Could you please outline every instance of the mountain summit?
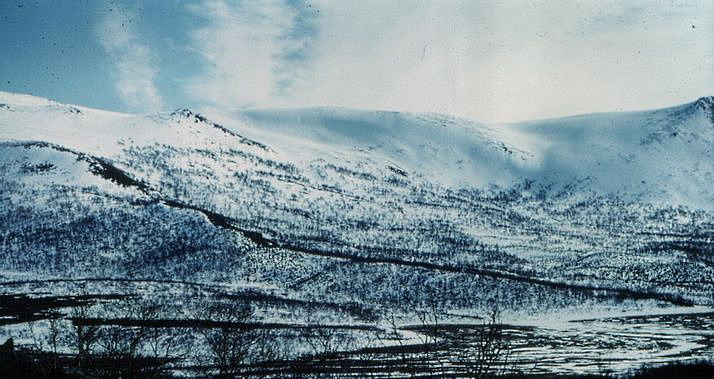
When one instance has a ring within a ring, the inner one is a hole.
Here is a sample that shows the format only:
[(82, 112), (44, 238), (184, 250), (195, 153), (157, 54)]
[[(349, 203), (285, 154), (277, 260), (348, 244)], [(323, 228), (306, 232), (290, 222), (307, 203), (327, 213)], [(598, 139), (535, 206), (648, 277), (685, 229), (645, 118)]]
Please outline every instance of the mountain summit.
[(553, 189), (577, 185), (582, 191), (665, 204), (712, 209), (714, 196), (709, 184), (714, 174), (712, 97), (705, 97), (684, 105), (649, 111), (595, 114), (499, 125), (488, 125), (444, 115), (323, 108), (247, 111), (224, 115), (200, 115), (183, 108), (171, 115), (135, 116), (66, 105), (28, 96), (3, 93), (0, 97), (0, 139), (19, 141), (43, 141), (118, 161), (126, 161), (126, 152), (158, 144), (179, 148), (212, 149), (218, 146), (249, 151), (261, 159), (272, 160), (305, 170), (319, 162), (378, 177), (390, 176), (395, 169), (406, 174), (412, 180), (455, 188), (504, 188), (528, 181)]

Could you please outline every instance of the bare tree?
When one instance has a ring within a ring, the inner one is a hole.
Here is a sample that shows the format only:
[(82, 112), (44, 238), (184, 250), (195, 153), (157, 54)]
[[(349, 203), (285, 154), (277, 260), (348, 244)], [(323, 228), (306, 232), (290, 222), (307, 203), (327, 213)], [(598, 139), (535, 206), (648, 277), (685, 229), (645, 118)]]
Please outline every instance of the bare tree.
[(178, 330), (174, 329), (164, 330), (160, 328), (151, 328), (146, 331), (144, 348), (148, 354), (156, 360), (157, 365), (152, 368), (150, 367), (145, 368), (142, 374), (147, 378), (160, 377), (163, 373), (164, 364), (169, 364), (172, 362), (187, 359), (193, 345), (193, 340), (190, 336), (189, 332), (185, 330)]
[(72, 327), (67, 336), (68, 344), (76, 353), (76, 364), (79, 369), (84, 369), (91, 366), (91, 360), (93, 351), (99, 337), (100, 327), (93, 325), (88, 325), (86, 321), (94, 316), (92, 309), (92, 304), (83, 304), (73, 308), (70, 312), (70, 318), (72, 321)]
[(254, 318), (253, 308), (249, 304), (242, 302), (234, 302), (232, 303), (214, 303), (206, 309), (211, 323), (210, 327), (198, 328), (209, 350), (211, 363), (217, 369), (219, 378), (233, 378), (239, 376), (249, 376), (248, 364), (273, 358), (275, 349), (267, 332), (249, 324)]
[[(437, 306), (429, 306), (415, 312), (420, 323), (417, 328), (419, 343), (408, 345), (404, 343), (399, 332), (403, 327), (398, 326), (394, 314), (387, 318), (398, 346), (397, 355), (401, 365), (412, 378), (428, 372), (429, 377), (442, 377), (447, 376), (447, 363), (450, 370), (458, 371), (467, 377), (477, 379), (494, 377), (503, 374), (508, 363), (511, 349), (497, 310), (492, 311), (480, 324), (472, 328), (443, 324), (443, 314)], [(388, 346), (388, 343), (380, 339), (383, 346)]]
[[(155, 303), (133, 297), (117, 302), (96, 306), (90, 311), (90, 305), (84, 305), (73, 309), (70, 314), (73, 326), (68, 334), (69, 345), (77, 352), (77, 366), (83, 375), (100, 378), (137, 378), (155, 377), (164, 372), (165, 366), (176, 354), (167, 349), (162, 349), (167, 355), (152, 355), (152, 348), (157, 351), (162, 344), (162, 330), (149, 324), (159, 318), (163, 308)], [(116, 323), (108, 326), (109, 322)]]
[(130, 378), (138, 377), (145, 378), (158, 376), (165, 372), (165, 365), (170, 362), (186, 354), (177, 346), (176, 339), (164, 338), (167, 332), (156, 325), (151, 325), (151, 321), (157, 321), (164, 312), (164, 308), (155, 302), (147, 301), (136, 298), (129, 298), (117, 303), (105, 305), (103, 316), (117, 320), (121, 325), (102, 326), (97, 343), (98, 350), (97, 355), (102, 361), (101, 372), (97, 372), (98, 376)]
[(389, 325), (391, 330), (389, 334), (390, 338), (388, 340), (378, 335), (378, 339), (383, 347), (388, 347), (395, 346), (389, 341), (396, 341), (398, 348), (397, 350), (398, 358), (402, 367), (407, 370), (407, 372), (413, 379), (418, 374), (418, 369), (414, 363), (413, 365), (413, 359), (412, 354), (407, 351), (407, 346), (405, 345), (403, 335), (398, 331), (402, 328), (398, 324), (396, 317), (393, 311), (386, 317), (386, 320)]
[(46, 337), (46, 342), (48, 346), (49, 350), (52, 355), (52, 369), (55, 370), (58, 368), (58, 363), (59, 347), (61, 346), (62, 342), (63, 331), (66, 329), (66, 325), (67, 321), (58, 317), (53, 317), (48, 320), (49, 327), (48, 329), (48, 333)]
[(510, 357), (511, 349), (508, 338), (504, 333), (504, 327), (500, 319), (500, 315), (497, 309), (494, 309), (475, 330), (474, 333), (466, 333), (455, 335), (455, 341), (458, 347), (460, 361), (469, 377), (477, 379), (497, 377), (502, 374), (508, 363)]
[(310, 348), (313, 356), (326, 358), (339, 352), (351, 350), (354, 346), (354, 339), (350, 334), (341, 332), (327, 325), (322, 325), (318, 324), (312, 326), (307, 334), (302, 336)]
[(37, 321), (32, 321), (28, 323), (27, 327), (33, 342), (30, 347), (37, 369), (47, 375), (59, 369), (59, 347), (61, 343), (61, 339), (63, 330), (63, 320), (55, 315), (44, 322), (48, 323), (47, 334), (41, 335), (35, 331)]
[(446, 347), (444, 337), (446, 331), (441, 318), (442, 311), (437, 302), (434, 300), (424, 308), (417, 310), (416, 315), (420, 322), (419, 332), (417, 336), (421, 343), (422, 348), (422, 352), (416, 356), (415, 365), (420, 366), (422, 370), (429, 370), (433, 376), (441, 376), (444, 372), (444, 363), (441, 356)]

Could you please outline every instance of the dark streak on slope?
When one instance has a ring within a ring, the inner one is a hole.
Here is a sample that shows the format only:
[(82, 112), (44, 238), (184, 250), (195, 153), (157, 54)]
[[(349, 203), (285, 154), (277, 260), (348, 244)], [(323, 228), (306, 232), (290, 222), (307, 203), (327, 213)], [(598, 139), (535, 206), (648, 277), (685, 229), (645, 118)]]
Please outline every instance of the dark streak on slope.
[(90, 172), (123, 187), (134, 187), (144, 193), (148, 193), (149, 189), (147, 184), (131, 177), (108, 161), (108, 160), (87, 154), (75, 151), (66, 147), (50, 143), (39, 141), (33, 141), (29, 142), (23, 142), (17, 143), (11, 142), (2, 144), (8, 146), (30, 148), (36, 147), (43, 148), (49, 148), (58, 151), (71, 154), (76, 156), (77, 160), (86, 162), (90, 167)]
[(0, 296), (0, 325), (18, 324), (28, 322), (57, 317), (61, 314), (60, 309), (64, 308), (91, 304), (99, 300), (117, 300), (131, 297), (128, 295), (112, 295), (100, 294), (68, 296), (29, 296), (25, 294), (5, 294)]
[(367, 325), (333, 325), (311, 324), (305, 325), (281, 323), (259, 323), (255, 322), (251, 323), (229, 322), (216, 321), (204, 319), (164, 319), (142, 320), (122, 318), (112, 319), (90, 318), (70, 318), (75, 325), (89, 325), (96, 326), (113, 325), (129, 327), (168, 328), (228, 328), (253, 330), (258, 329), (269, 329), (274, 330), (279, 329), (310, 330), (327, 329), (375, 331), (382, 331), (379, 328)]
[[(234, 224), (234, 220), (217, 213), (175, 200), (168, 199), (164, 199), (157, 191), (153, 191), (148, 184), (134, 178), (105, 159), (72, 150), (63, 146), (40, 141), (33, 141), (29, 142), (12, 142), (0, 143), (0, 145), (29, 148), (35, 147), (48, 148), (75, 155), (79, 161), (83, 161), (89, 164), (91, 173), (124, 187), (136, 188), (141, 192), (152, 197), (155, 202), (159, 202), (169, 207), (194, 211), (201, 213), (214, 225), (226, 229), (238, 232), (259, 246), (264, 247), (269, 247), (273, 246), (272, 242), (264, 238), (261, 233), (238, 228)], [(142, 205), (142, 202), (136, 202), (135, 205)]]
[(260, 247), (270, 247), (274, 246), (272, 242), (265, 238), (261, 233), (247, 230), (236, 227), (232, 219), (217, 213), (191, 205), (174, 200), (162, 199), (161, 203), (173, 208), (185, 209), (200, 212), (214, 225), (228, 230), (237, 231)]
[(241, 143), (246, 144), (251, 146), (255, 146), (265, 151), (270, 151), (268, 146), (254, 140), (247, 138), (232, 131), (219, 124), (213, 122), (199, 113), (195, 113), (189, 109), (183, 108), (185, 109), (179, 109), (171, 113), (172, 116), (179, 116), (187, 118), (192, 118), (196, 124), (200, 122), (211, 126), (222, 131), (222, 132), (232, 136), (240, 139)]
[(336, 252), (330, 252), (286, 244), (276, 244), (278, 247), (302, 253), (324, 257), (350, 260), (357, 263), (374, 264), (388, 264), (446, 272), (477, 275), (500, 279), (504, 279), (559, 289), (585, 291), (591, 292), (596, 291), (602, 291), (612, 295), (636, 299), (654, 299), (682, 306), (693, 306), (692, 302), (679, 296), (648, 291), (641, 291), (622, 288), (609, 288), (580, 284), (556, 282), (502, 271), (483, 269), (472, 267), (454, 266), (427, 262), (413, 261), (408, 261), (396, 258), (386, 257), (366, 257)]
[(124, 172), (106, 161), (99, 158), (92, 157), (88, 161), (91, 167), (92, 173), (93, 173), (124, 187), (135, 187), (145, 193), (148, 191), (148, 185), (129, 176)]
[[(356, 316), (367, 321), (373, 321), (377, 319), (375, 310), (355, 302), (339, 303), (305, 300), (279, 296), (274, 294), (253, 289), (244, 289), (228, 293), (223, 286), (214, 284), (180, 280), (160, 279), (90, 277), (86, 278), (42, 279), (11, 281), (0, 282), (0, 287), (17, 287), (31, 284), (66, 283), (83, 283), (87, 282), (96, 283), (136, 283), (167, 284), (201, 288), (201, 289), (215, 294), (216, 298), (236, 301), (245, 301), (275, 305), (285, 305), (309, 308), (322, 308), (342, 311)], [(0, 295), (0, 316), (7, 315), (5, 308), (14, 303), (6, 299), (19, 298), (27, 298), (26, 294), (12, 294), (8, 295)], [(119, 296), (116, 298), (124, 298), (128, 295), (82, 295), (68, 297), (72, 299), (82, 299), (88, 296), (95, 298), (109, 299), (113, 296)], [(67, 296), (53, 297), (61, 300)], [(0, 319), (0, 324), (4, 323)], [(52, 308), (48, 306), (44, 308)]]
[(387, 165), (386, 167), (391, 171), (403, 177), (408, 177), (408, 175), (406, 171), (402, 169), (391, 165)]
[(29, 284), (44, 283), (70, 283), (93, 282), (111, 282), (134, 283), (148, 283), (171, 284), (176, 284), (206, 288), (219, 288), (219, 285), (204, 283), (179, 280), (163, 279), (137, 279), (121, 278), (99, 277), (94, 277), (92, 278), (87, 278), (41, 279), (21, 280), (0, 282), (0, 286), (21, 286)]

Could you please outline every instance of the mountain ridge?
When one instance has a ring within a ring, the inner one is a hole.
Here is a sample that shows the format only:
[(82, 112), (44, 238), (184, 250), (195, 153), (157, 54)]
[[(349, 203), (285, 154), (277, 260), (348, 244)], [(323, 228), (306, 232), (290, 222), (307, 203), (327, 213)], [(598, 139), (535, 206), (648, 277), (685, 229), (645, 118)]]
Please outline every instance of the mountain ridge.
[[(660, 110), (609, 114), (514, 124), (503, 127), (443, 116), (330, 109), (246, 112), (230, 115), (204, 115), (188, 110), (146, 116), (112, 113), (24, 97), (14, 106), (10, 95), (0, 95), (0, 135), (0, 242), (6, 257), (0, 261), (0, 276), (27, 278), (136, 278), (189, 281), (244, 288), (293, 299), (377, 307), (413, 306), (437, 299), (442, 306), (460, 309), (484, 309), (497, 304), (510, 312), (525, 313), (589, 306), (626, 308), (657, 304), (709, 304), (714, 290), (712, 252), (714, 225), (709, 184), (712, 127), (703, 110), (687, 105)], [(29, 148), (17, 141), (42, 141)]]
[(229, 114), (205, 115), (186, 109), (180, 109), (167, 115), (139, 116), (102, 111), (61, 104), (46, 99), (3, 93), (0, 100), (7, 108), (20, 103), (17, 110), (1, 110), (16, 117), (15, 125), (33, 125), (33, 130), (24, 130), (6, 122), (0, 131), (0, 139), (44, 140), (101, 155), (119, 154), (122, 147), (116, 144), (134, 139), (184, 145), (200, 134), (209, 145), (218, 142), (220, 137), (189, 128), (176, 134), (171, 126), (184, 120), (209, 125), (219, 131), (236, 137), (240, 142), (270, 153), (272, 157), (303, 166), (322, 159), (357, 160), (369, 165), (388, 166), (446, 186), (486, 188), (490, 186), (510, 186), (525, 180), (532, 180), (547, 186), (563, 187), (575, 181), (586, 181), (595, 192), (645, 197), (650, 201), (668, 202), (712, 209), (714, 197), (707, 184), (714, 177), (713, 154), (708, 145), (714, 142), (714, 122), (711, 118), (712, 97), (704, 97), (689, 103), (657, 110), (591, 114), (507, 124), (487, 125), (452, 116), (423, 113), (353, 110), (345, 108), (319, 107), (302, 109), (252, 110)]

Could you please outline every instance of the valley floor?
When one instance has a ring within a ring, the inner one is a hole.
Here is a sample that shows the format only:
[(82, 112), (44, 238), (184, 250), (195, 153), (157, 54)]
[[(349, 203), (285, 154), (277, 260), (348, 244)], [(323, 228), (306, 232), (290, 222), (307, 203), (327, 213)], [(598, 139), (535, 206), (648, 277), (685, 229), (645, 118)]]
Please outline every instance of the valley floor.
[[(300, 308), (306, 304), (291, 304), (287, 299), (253, 296), (251, 318), (235, 319), (208, 311), (211, 302), (220, 299), (236, 299), (236, 293), (222, 289), (181, 282), (145, 283), (98, 279), (83, 282), (83, 290), (61, 281), (29, 281), (6, 285), (0, 299), (0, 342), (12, 338), (18, 352), (30, 356), (41, 355), (44, 359), (32, 358), (32, 362), (51, 362), (53, 340), (63, 368), (76, 367), (78, 356), (72, 342), (79, 324), (115, 339), (95, 342), (93, 365), (105, 366), (107, 360), (120, 368), (130, 361), (137, 368), (144, 359), (156, 375), (192, 376), (215, 372), (216, 366), (204, 330), (236, 332), (235, 338), (243, 338), (246, 330), (259, 331), (250, 337), (251, 344), (265, 344), (271, 354), (248, 352), (236, 370), (249, 376), (348, 377), (481, 377), (487, 373), (508, 377), (613, 377), (629, 374), (643, 366), (673, 365), (710, 360), (714, 357), (714, 309), (707, 307), (646, 308), (615, 313), (611, 310), (591, 311), (589, 320), (584, 312), (562, 315), (558, 320), (549, 314), (519, 319), (488, 318), (427, 310), (407, 317), (383, 314), (370, 320), (331, 320), (325, 308)], [(145, 349), (155, 345), (174, 352), (162, 355), (138, 350), (127, 356), (108, 350), (108, 346), (120, 346), (133, 336), (141, 340), (150, 335), (155, 339), (138, 343)], [(173, 301), (168, 303), (156, 293), (169, 293)], [(267, 318), (265, 312), (283, 313), (282, 317)], [(161, 304), (161, 309), (149, 314), (145, 310)], [(156, 292), (146, 291), (141, 296), (142, 287), (153, 287)], [(191, 299), (197, 301), (198, 309), (190, 307)]]

